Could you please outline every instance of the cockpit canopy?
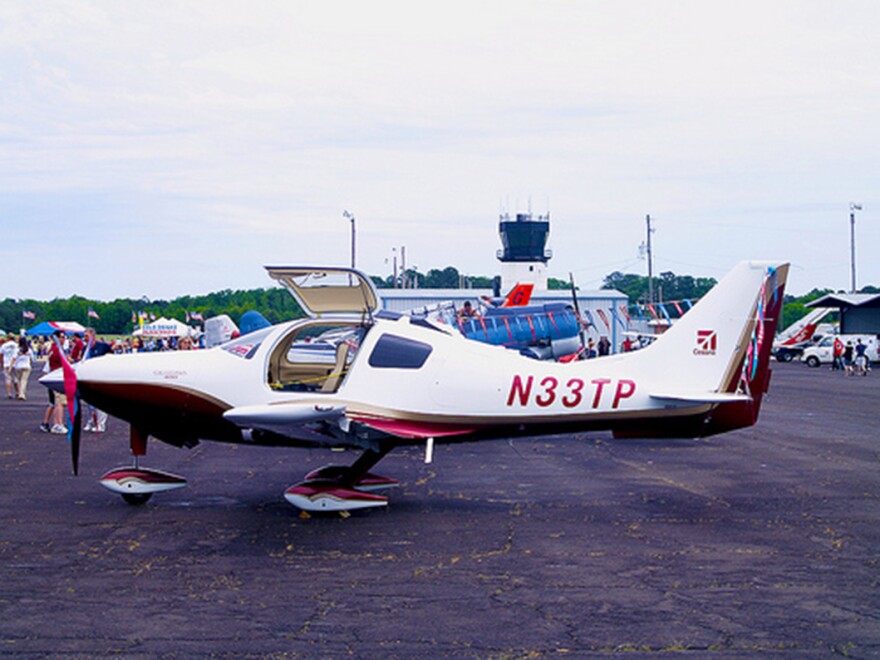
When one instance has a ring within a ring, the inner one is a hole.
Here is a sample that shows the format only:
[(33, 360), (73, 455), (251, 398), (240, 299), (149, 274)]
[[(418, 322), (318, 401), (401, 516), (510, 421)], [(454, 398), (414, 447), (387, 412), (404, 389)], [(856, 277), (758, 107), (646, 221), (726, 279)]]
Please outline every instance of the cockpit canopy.
[(343, 315), (350, 316), (354, 314), (371, 315), (376, 312), (378, 305), (378, 297), (372, 281), (363, 273), (354, 269), (339, 267), (267, 267), (269, 275), (288, 289), (308, 315), (314, 318)]

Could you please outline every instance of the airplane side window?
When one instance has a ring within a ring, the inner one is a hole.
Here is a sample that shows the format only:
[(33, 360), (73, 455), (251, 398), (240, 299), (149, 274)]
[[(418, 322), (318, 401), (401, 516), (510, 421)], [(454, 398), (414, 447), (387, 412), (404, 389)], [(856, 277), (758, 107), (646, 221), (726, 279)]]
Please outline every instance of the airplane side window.
[(432, 351), (432, 347), (428, 344), (410, 339), (389, 334), (384, 334), (377, 342), (369, 358), (369, 365), (375, 368), (418, 369), (423, 366)]

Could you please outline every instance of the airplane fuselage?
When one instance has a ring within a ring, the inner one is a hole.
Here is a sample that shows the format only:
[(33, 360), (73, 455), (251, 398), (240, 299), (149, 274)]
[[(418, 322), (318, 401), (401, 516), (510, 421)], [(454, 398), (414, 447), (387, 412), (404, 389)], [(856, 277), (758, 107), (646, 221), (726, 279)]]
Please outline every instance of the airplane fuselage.
[[(769, 381), (770, 344), (780, 312), (787, 265), (743, 262), (672, 328), (648, 347), (634, 352), (566, 363), (534, 360), (509, 349), (468, 340), (451, 327), (425, 319), (370, 313), (377, 299), (366, 277), (356, 271), (274, 268), (269, 272), (307, 302), (312, 317), (262, 329), (208, 350), (103, 356), (76, 364), (75, 389), (83, 400), (132, 424), (131, 447), (134, 458), (145, 455), (148, 436), (179, 446), (191, 446), (202, 440), (289, 446), (347, 446), (364, 451), (351, 467), (320, 469), (286, 491), (287, 500), (310, 511), (384, 505), (386, 497), (363, 494), (370, 489), (390, 487), (394, 481), (368, 472), (387, 452), (400, 445), (424, 442), (429, 457), (433, 443), (605, 429), (620, 437), (693, 437), (709, 435), (754, 424)], [(183, 478), (136, 467), (132, 470), (118, 469), (104, 476), (109, 487), (138, 502), (158, 489), (181, 487)], [(56, 371), (41, 380), (50, 387), (61, 387), (62, 376)], [(342, 286), (331, 286), (325, 281), (341, 274)], [(79, 440), (71, 445), (76, 470)]]

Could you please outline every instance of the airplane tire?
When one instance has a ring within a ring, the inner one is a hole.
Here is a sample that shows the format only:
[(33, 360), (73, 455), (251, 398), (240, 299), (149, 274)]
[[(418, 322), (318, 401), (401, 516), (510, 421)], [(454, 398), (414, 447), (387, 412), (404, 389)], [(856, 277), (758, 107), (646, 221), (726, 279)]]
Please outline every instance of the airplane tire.
[(791, 362), (793, 358), (793, 354), (787, 351), (781, 352), (778, 356), (779, 361), (784, 363)]
[(807, 358), (806, 363), (809, 367), (816, 368), (820, 367), (820, 363), (818, 358), (814, 356), (811, 356)]
[(152, 497), (152, 493), (123, 493), (121, 495), (124, 501), (130, 505), (135, 506), (143, 506)]

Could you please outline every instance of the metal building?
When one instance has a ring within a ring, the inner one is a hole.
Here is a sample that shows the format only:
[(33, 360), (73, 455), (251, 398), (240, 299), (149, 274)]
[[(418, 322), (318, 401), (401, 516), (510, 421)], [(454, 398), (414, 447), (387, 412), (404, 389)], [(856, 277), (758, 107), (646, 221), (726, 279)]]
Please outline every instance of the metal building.
[(872, 334), (880, 336), (880, 294), (854, 293), (839, 293), (826, 295), (806, 305), (808, 308), (827, 307), (839, 309), (840, 314), (840, 334)]

